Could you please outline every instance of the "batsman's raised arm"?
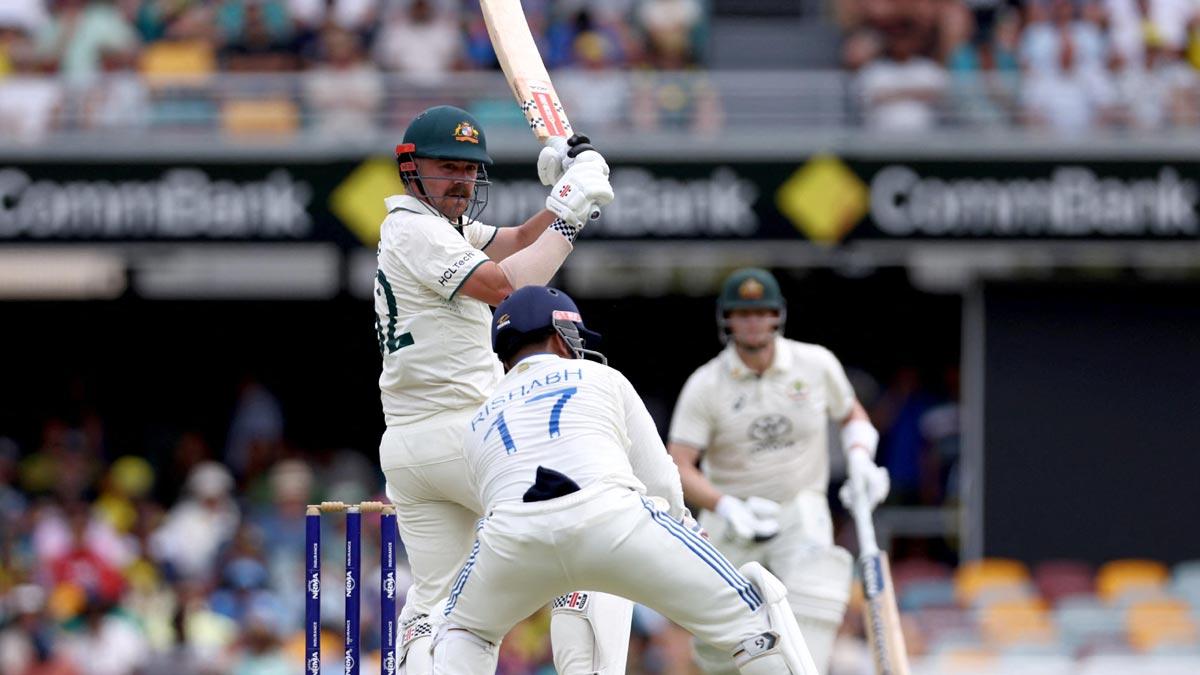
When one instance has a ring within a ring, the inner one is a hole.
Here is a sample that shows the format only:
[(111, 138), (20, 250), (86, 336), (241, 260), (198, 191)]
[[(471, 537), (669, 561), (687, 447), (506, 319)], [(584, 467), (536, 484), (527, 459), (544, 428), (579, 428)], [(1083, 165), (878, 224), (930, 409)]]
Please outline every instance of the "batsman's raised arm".
[(409, 211), (421, 225), (397, 230), (385, 221), (382, 247), (415, 239), (428, 254), (412, 261), (424, 270), (420, 274), (435, 292), (449, 291), (448, 300), (458, 293), (494, 306), (521, 286), (548, 283), (573, 249), (573, 241), (597, 207), (611, 203), (613, 196), (605, 160), (580, 136), (549, 147), (539, 160), (543, 176), (557, 175), (543, 210), (518, 227), (496, 228), (475, 220), (486, 206), (487, 166), (491, 164), (483, 132), (471, 115), (457, 108), (442, 105), (425, 112), (412, 123), (397, 151), (397, 163), (407, 193), (388, 201), (389, 214)]

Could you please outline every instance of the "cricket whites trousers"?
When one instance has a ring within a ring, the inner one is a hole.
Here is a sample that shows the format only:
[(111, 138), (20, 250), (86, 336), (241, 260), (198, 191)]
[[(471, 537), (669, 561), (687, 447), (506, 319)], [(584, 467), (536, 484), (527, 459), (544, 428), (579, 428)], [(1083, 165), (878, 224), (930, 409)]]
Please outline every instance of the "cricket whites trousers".
[(462, 628), (495, 645), (511, 627), (556, 596), (578, 589), (611, 593), (651, 607), (730, 656), (741, 642), (770, 630), (770, 622), (760, 593), (707, 541), (630, 488), (602, 482), (542, 503), (505, 502), (497, 505), (481, 523), (472, 552), (458, 576), (446, 608), (447, 627)]

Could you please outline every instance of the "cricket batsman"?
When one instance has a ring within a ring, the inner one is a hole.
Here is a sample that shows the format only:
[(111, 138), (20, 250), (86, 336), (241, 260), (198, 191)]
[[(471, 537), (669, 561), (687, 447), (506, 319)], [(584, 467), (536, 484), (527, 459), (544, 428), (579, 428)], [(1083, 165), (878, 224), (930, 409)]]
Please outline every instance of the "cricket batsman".
[(738, 569), (706, 540), (685, 508), (679, 474), (667, 454), (650, 414), (628, 380), (606, 364), (594, 347), (600, 337), (586, 328), (574, 302), (563, 291), (526, 285), (496, 308), (491, 340), (508, 373), (491, 396), (467, 419), (465, 447), (468, 485), (489, 515), (479, 522), (474, 545), (453, 586), (436, 629), (433, 666), (435, 675), (491, 675), (496, 670), (497, 644), (510, 628), (556, 595), (577, 588), (590, 589), (561, 596), (558, 602), (587, 603), (593, 590), (616, 594), (652, 607), (711, 644), (745, 675), (815, 675), (816, 671), (794, 619), (784, 586), (759, 563), (752, 562)]
[[(846, 550), (835, 546), (825, 488), (829, 482), (828, 420), (837, 422), (849, 469), (843, 502), (853, 489), (868, 495), (873, 507), (889, 493), (888, 473), (874, 461), (879, 435), (854, 393), (839, 361), (827, 348), (782, 337), (787, 305), (776, 280), (766, 269), (740, 269), (726, 279), (717, 300), (717, 320), (723, 351), (690, 375), (679, 396), (670, 426), (668, 449), (679, 471), (688, 502), (705, 510), (700, 520), (715, 544), (736, 566), (756, 561), (775, 573), (786, 587), (793, 612), (820, 673), (827, 673), (834, 640), (848, 603), (852, 577), (852, 558)], [(698, 640), (694, 645), (696, 662), (709, 675), (737, 672), (727, 654)]]
[[(556, 140), (543, 149), (538, 162), (539, 176), (552, 187), (545, 208), (517, 227), (497, 228), (477, 220), (487, 201), (489, 155), (485, 133), (473, 115), (452, 106), (437, 106), (414, 118), (396, 149), (398, 169), (406, 193), (385, 199), (388, 214), (382, 224), (374, 289), (375, 325), (383, 363), (379, 384), (386, 429), (380, 443), (380, 461), (414, 578), (400, 619), (399, 670), (410, 675), (426, 675), (432, 670), (430, 606), (449, 592), (451, 578), (468, 553), (482, 505), (468, 488), (462, 454), (462, 434), (473, 412), (495, 388), (503, 372), (490, 347), (491, 305), (497, 305), (519, 287), (546, 284), (561, 266), (593, 210), (614, 200), (605, 159), (582, 137)], [(592, 663), (597, 648), (591, 615), (558, 613), (554, 615), (555, 657), (559, 672), (575, 675), (604, 669)], [(609, 614), (618, 625), (608, 632), (621, 642), (619, 667), (623, 670), (632, 604), (612, 597), (618, 608)]]

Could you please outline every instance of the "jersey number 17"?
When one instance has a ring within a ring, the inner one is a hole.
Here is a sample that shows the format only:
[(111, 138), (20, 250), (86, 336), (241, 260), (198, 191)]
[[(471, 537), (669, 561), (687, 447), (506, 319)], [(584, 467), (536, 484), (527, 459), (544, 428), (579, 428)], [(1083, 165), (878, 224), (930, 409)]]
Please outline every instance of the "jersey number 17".
[[(539, 401), (556, 397), (557, 399), (551, 408), (548, 425), (548, 433), (550, 438), (555, 438), (561, 435), (560, 420), (563, 409), (568, 401), (577, 391), (577, 387), (568, 387), (533, 396), (525, 401), (525, 405)], [(504, 416), (505, 411), (501, 411), (495, 418), (485, 434), (484, 439), (486, 441), (494, 429), (497, 432), (504, 446), (507, 455), (516, 453), (516, 445), (512, 438), (510, 431)]]

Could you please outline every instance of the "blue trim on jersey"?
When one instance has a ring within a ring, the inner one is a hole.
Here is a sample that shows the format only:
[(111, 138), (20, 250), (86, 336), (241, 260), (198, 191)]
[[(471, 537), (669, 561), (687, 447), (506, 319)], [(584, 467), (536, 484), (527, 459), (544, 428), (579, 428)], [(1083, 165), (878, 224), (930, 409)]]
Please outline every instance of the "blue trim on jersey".
[(666, 530), (706, 563), (732, 587), (749, 607), (751, 611), (755, 611), (763, 604), (763, 600), (751, 583), (731, 566), (730, 562), (706, 540), (676, 521), (667, 514), (659, 510), (643, 498), (643, 506), (650, 514), (653, 520)]

